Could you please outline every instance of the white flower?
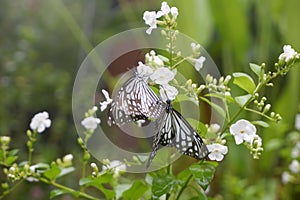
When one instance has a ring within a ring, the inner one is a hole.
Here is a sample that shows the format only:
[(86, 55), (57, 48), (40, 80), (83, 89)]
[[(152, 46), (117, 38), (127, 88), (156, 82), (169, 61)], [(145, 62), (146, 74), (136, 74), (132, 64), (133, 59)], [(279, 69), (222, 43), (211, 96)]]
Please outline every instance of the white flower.
[(281, 179), (284, 184), (288, 184), (286, 183), (290, 182), (291, 178), (291, 175), (287, 172), (286, 171), (282, 173), (281, 178)]
[(216, 123), (213, 123), (212, 125), (211, 123), (207, 130), (207, 132), (212, 133), (217, 133), (220, 129), (220, 125)]
[(172, 7), (170, 10), (171, 13), (174, 18), (177, 18), (178, 14), (178, 9), (176, 7)]
[(174, 100), (178, 94), (178, 90), (174, 87), (168, 84), (164, 85), (161, 85), (160, 88), (160, 95), (161, 99), (165, 102), (168, 100)]
[(175, 75), (172, 71), (167, 68), (163, 67), (156, 69), (156, 71), (150, 76), (151, 80), (152, 80), (157, 84), (164, 85), (168, 84), (168, 82), (172, 80), (173, 78), (174, 80)]
[(86, 129), (90, 130), (94, 130), (96, 129), (98, 124), (100, 124), (101, 120), (98, 118), (96, 118), (92, 116), (88, 117), (82, 120), (81, 123)]
[(199, 51), (200, 47), (200, 44), (192, 43), (191, 42), (191, 47), (193, 52), (195, 52)]
[(145, 80), (146, 82), (148, 78), (153, 72), (153, 69), (150, 67), (146, 65), (141, 62), (138, 62), (139, 65), (137, 67), (137, 72), (139, 76), (142, 76)]
[(109, 96), (109, 94), (106, 90), (102, 89), (102, 92), (106, 99), (106, 101), (100, 102), (100, 110), (103, 111), (107, 108), (107, 107), (112, 101), (112, 100)]
[(289, 166), (289, 170), (290, 168), (291, 172), (295, 173), (295, 174), (299, 172), (300, 168), (300, 164), (297, 160), (293, 160), (291, 164)]
[(290, 46), (292, 45), (284, 45), (283, 47), (283, 51), (284, 51), (281, 55), (280, 53), (279, 60), (285, 60), (283, 61), (287, 62), (292, 59), (296, 57), (298, 57), (298, 53)]
[(68, 154), (63, 157), (63, 162), (71, 162), (73, 159), (73, 155), (72, 154)]
[(225, 154), (226, 155), (228, 152), (228, 147), (217, 143), (213, 143), (215, 144), (207, 145), (207, 147), (210, 153), (208, 156), (211, 160), (214, 160), (219, 161), (223, 160)]
[(116, 177), (119, 176), (120, 172), (125, 172), (127, 167), (126, 166), (125, 164), (118, 160), (112, 160), (114, 161), (110, 161), (108, 165), (103, 165), (102, 170), (103, 171), (105, 171), (109, 169), (113, 169), (114, 170), (114, 174)]
[(146, 63), (151, 66), (156, 67), (163, 67), (164, 65), (164, 63), (162, 59), (158, 56), (156, 54), (154, 50), (151, 50), (149, 54), (148, 52), (145, 56)]
[(162, 2), (161, 6), (161, 10), (157, 12), (157, 13), (156, 17), (159, 18), (164, 15), (166, 15), (170, 12), (170, 8), (168, 4), (166, 3), (168, 2)]
[(194, 66), (197, 71), (198, 71), (203, 68), (203, 65), (206, 59), (204, 56), (200, 56), (199, 58), (195, 60), (195, 65)]
[(145, 22), (145, 24), (151, 26), (147, 29), (146, 33), (149, 34), (151, 34), (152, 30), (152, 29), (156, 29), (157, 27), (157, 19), (156, 21), (157, 16), (155, 11), (145, 11), (143, 17), (143, 18)]
[(32, 119), (30, 124), (30, 128), (33, 130), (37, 130), (38, 133), (42, 133), (45, 129), (50, 127), (51, 125), (51, 121), (49, 118), (48, 120), (49, 116), (48, 112), (44, 111), (44, 112), (37, 113)]
[(300, 114), (297, 114), (295, 118), (295, 127), (299, 132), (300, 130)]
[(300, 153), (300, 142), (297, 142), (295, 146), (294, 147), (291, 152), (291, 156), (292, 158), (296, 158), (299, 157)]
[(146, 120), (142, 119), (136, 121), (135, 122), (138, 127), (142, 127), (145, 122), (146, 124)]
[(251, 144), (256, 134), (256, 127), (247, 120), (241, 119), (243, 120), (240, 120), (230, 126), (230, 133), (234, 136), (236, 144), (238, 145), (242, 143), (245, 141)]

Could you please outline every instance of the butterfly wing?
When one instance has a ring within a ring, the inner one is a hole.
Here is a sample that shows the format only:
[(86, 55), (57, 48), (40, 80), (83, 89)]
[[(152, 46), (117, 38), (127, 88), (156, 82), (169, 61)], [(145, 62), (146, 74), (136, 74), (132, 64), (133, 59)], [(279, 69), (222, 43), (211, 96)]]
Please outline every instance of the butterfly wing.
[(180, 152), (186, 155), (190, 156), (199, 160), (205, 158), (209, 152), (206, 146), (203, 141), (197, 133), (179, 112), (172, 108), (171, 104), (167, 104), (167, 106), (162, 116), (158, 120), (158, 131), (154, 138), (153, 144), (152, 151), (150, 155), (146, 166), (149, 167), (159, 148), (159, 144), (166, 146), (171, 146), (176, 148)]
[(140, 115), (131, 114), (131, 115), (126, 114), (123, 110), (119, 109), (115, 104), (115, 102), (112, 102), (112, 104), (108, 113), (108, 118), (107, 122), (110, 127), (113, 124), (117, 124), (115, 125), (121, 126), (127, 123), (129, 123), (133, 121), (144, 120), (148, 120), (148, 118), (144, 115), (140, 114)]
[[(171, 128), (171, 123), (169, 122), (170, 116), (171, 115), (164, 110), (161, 114), (161, 115), (157, 120), (156, 122), (157, 132), (154, 136), (152, 147), (152, 152), (151, 152), (146, 165), (147, 169), (149, 167), (159, 148), (159, 144), (163, 143), (161, 141), (162, 136), (163, 137), (166, 137), (164, 136), (169, 134), (167, 133), (172, 133)], [(166, 145), (168, 141), (166, 140), (164, 140), (164, 144)]]
[(209, 152), (206, 146), (201, 138), (197, 133), (185, 119), (179, 112), (172, 108), (172, 128), (173, 126), (176, 133), (174, 138), (170, 144), (170, 146), (174, 146), (177, 149), (182, 153), (189, 156), (193, 157), (199, 160), (205, 158), (208, 154)]
[(150, 88), (143, 78), (137, 75), (134, 75), (125, 82), (118, 91), (117, 94), (113, 100), (113, 103), (109, 112), (109, 116), (108, 123), (111, 124), (116, 124), (119, 126), (123, 124), (142, 119), (147, 120), (148, 117), (153, 118), (158, 118), (160, 114), (162, 109), (161, 104), (157, 103), (160, 101), (156, 94)]

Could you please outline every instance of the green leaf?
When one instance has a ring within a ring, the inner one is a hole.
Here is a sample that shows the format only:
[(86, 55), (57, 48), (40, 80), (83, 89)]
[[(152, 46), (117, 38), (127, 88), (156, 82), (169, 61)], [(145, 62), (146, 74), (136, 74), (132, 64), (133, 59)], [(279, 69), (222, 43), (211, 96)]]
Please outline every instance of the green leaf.
[(204, 189), (202, 190), (206, 190), (206, 189), (212, 180), (214, 176), (215, 169), (215, 165), (208, 162), (206, 162), (199, 164), (195, 164), (189, 167), (189, 169), (195, 178), (195, 181)]
[(20, 151), (18, 149), (14, 149), (10, 151), (9, 151), (7, 155), (10, 156), (14, 156)]
[(60, 189), (53, 189), (52, 191), (51, 189), (50, 195), (50, 199), (54, 199), (52, 198), (65, 194), (70, 193), (68, 191)]
[(253, 96), (251, 94), (247, 94), (247, 95), (238, 96), (234, 98), (236, 102), (236, 103), (240, 105), (240, 107), (242, 107), (247, 103), (245, 102), (249, 102), (247, 101)]
[(106, 199), (112, 199), (114, 196), (115, 198), (116, 193), (115, 191), (110, 189), (106, 189), (102, 184), (111, 185), (109, 184), (112, 180), (113, 182), (113, 174), (107, 173), (104, 174), (96, 178), (90, 177), (88, 177), (80, 179), (79, 184), (81, 186), (90, 186), (94, 187), (98, 189), (105, 195)]
[(176, 103), (185, 101), (192, 102), (197, 105), (198, 105), (198, 103), (195, 99), (190, 97), (186, 95), (179, 94), (178, 96), (177, 94), (175, 101), (172, 103)]
[(116, 199), (120, 199), (122, 196), (123, 192), (129, 189), (132, 185), (133, 184), (119, 184), (115, 187), (114, 188), (114, 189), (116, 193)]
[(224, 118), (226, 117), (226, 113), (222, 107), (214, 103), (213, 103), (209, 100), (203, 97), (200, 97), (201, 100), (207, 103), (214, 109)]
[(58, 177), (61, 177), (74, 171), (75, 171), (75, 168), (73, 167), (70, 167), (66, 168), (62, 168), (60, 174), (59, 173)]
[(252, 124), (256, 125), (266, 128), (270, 127), (269, 126), (269, 124), (267, 122), (263, 121), (259, 121), (261, 120), (257, 121), (252, 121)]
[(58, 176), (60, 174), (61, 170), (55, 163), (54, 165), (52, 165), (50, 169), (46, 170), (43, 174), (43, 176), (50, 180), (55, 180)]
[(141, 199), (139, 198), (143, 196), (143, 195), (148, 189), (147, 185), (143, 182), (141, 181), (138, 181), (134, 182), (132, 186), (128, 190), (123, 193), (123, 195), (122, 195), (124, 200), (130, 200)]
[(192, 118), (186, 118), (186, 119), (190, 124), (197, 132), (201, 133), (202, 137), (203, 136), (205, 135), (207, 131), (207, 127), (201, 122)]
[(230, 96), (226, 96), (221, 94), (215, 93), (209, 93), (204, 95), (207, 97), (213, 97), (218, 98), (224, 100), (225, 100), (229, 103), (233, 103), (234, 101), (234, 99)]
[(258, 65), (253, 63), (248, 64), (250, 65), (250, 69), (260, 78), (258, 79), (262, 79), (263, 77), (264, 71), (261, 66)]
[(7, 158), (5, 164), (8, 166), (12, 165), (18, 158), (18, 156), (10, 156), (8, 157)]
[(250, 94), (252, 94), (254, 91), (256, 87), (256, 86), (252, 78), (247, 74), (239, 72), (235, 73), (233, 73), (233, 77), (234, 77), (233, 83), (238, 86), (242, 89), (246, 91)]
[(164, 176), (158, 176), (153, 178), (152, 189), (152, 195), (153, 199), (157, 199), (158, 198), (164, 194), (169, 193), (171, 193), (177, 184), (177, 181), (174, 176), (168, 175)]

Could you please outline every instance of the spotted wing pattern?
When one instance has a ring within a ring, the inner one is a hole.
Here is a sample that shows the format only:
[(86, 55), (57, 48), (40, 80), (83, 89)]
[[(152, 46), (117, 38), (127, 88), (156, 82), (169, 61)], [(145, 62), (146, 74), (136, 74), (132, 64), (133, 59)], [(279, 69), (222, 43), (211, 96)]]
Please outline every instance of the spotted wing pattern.
[(119, 126), (132, 121), (136, 121), (142, 119), (154, 118), (154, 119), (158, 118), (161, 112), (161, 104), (157, 104), (160, 100), (158, 97), (148, 85), (144, 78), (135, 73), (135, 75), (128, 79), (121, 87), (117, 92), (109, 111), (108, 118), (108, 125), (115, 124)]
[(179, 112), (172, 108), (171, 102), (168, 100), (166, 103), (164, 112), (162, 113), (160, 117), (157, 121), (158, 125), (158, 131), (154, 138), (152, 150), (148, 160), (147, 167), (149, 167), (159, 148), (159, 144), (165, 146), (171, 146), (176, 148), (181, 153), (192, 157), (199, 160), (205, 158), (209, 152), (206, 146), (201, 138), (197, 133)]

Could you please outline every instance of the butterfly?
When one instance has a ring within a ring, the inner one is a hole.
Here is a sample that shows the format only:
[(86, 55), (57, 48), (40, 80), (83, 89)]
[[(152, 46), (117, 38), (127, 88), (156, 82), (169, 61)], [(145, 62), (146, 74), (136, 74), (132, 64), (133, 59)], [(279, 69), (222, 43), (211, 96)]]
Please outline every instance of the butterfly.
[(158, 103), (160, 100), (154, 92), (148, 85), (144, 76), (135, 71), (133, 76), (131, 77), (121, 86), (113, 100), (111, 107), (108, 113), (108, 125), (115, 124), (120, 126), (126, 123), (139, 120), (146, 120), (149, 118), (153, 118), (155, 119), (159, 117), (162, 109), (162, 105)]
[(146, 167), (149, 167), (159, 148), (158, 144), (159, 145), (175, 147), (181, 153), (192, 157), (199, 160), (205, 158), (209, 152), (206, 146), (201, 138), (197, 133), (179, 112), (172, 107), (171, 100), (167, 100), (164, 106), (164, 110), (161, 114), (161, 116), (157, 119), (158, 131), (154, 137), (152, 151), (149, 157)]

